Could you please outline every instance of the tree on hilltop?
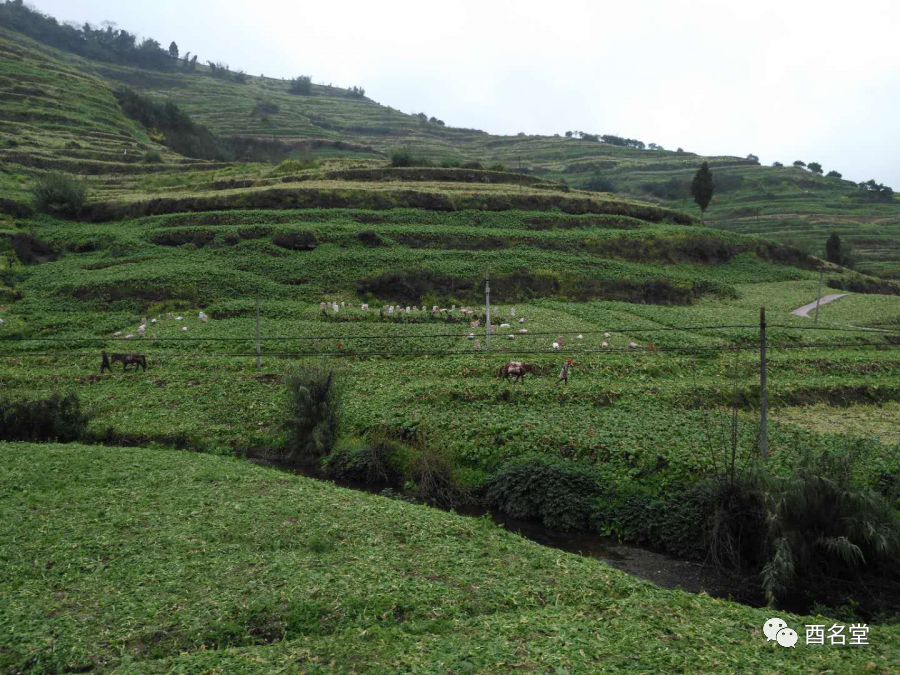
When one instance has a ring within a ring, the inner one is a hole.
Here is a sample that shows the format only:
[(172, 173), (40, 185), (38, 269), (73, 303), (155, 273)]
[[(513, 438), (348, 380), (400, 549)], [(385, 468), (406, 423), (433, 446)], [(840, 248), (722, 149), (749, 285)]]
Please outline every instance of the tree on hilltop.
[(701, 213), (705, 213), (712, 198), (714, 189), (713, 177), (707, 162), (703, 162), (692, 180), (690, 188), (690, 193), (694, 200), (701, 209)]
[(824, 173), (821, 164), (814, 162), (810, 162), (807, 166), (808, 169), (814, 173), (820, 174)]
[(780, 161), (774, 161), (772, 165), (775, 168), (780, 168), (784, 166)]
[(312, 83), (311, 76), (306, 75), (295, 78), (291, 82), (288, 90), (290, 94), (308, 95), (312, 93), (311, 85)]
[(179, 50), (177, 44), (173, 41), (169, 45), (168, 51), (169, 55), (174, 59), (179, 59)]
[(796, 167), (801, 168), (805, 168), (806, 164), (801, 160), (797, 160), (793, 162), (793, 166)]
[(830, 170), (826, 175), (826, 177), (831, 178), (836, 178), (841, 179), (843, 175), (839, 172), (834, 170)]
[(754, 154), (750, 153), (751, 154), (748, 154), (746, 159), (751, 161), (758, 162), (759, 162), (759, 157)]

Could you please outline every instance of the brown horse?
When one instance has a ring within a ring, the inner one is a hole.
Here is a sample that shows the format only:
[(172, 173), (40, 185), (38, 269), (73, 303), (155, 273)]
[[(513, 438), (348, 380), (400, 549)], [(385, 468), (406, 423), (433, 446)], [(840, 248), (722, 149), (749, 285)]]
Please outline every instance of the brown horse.
[(529, 373), (536, 376), (534, 365), (520, 362), (510, 362), (501, 367), (499, 373), (499, 377), (504, 378), (509, 381), (510, 376), (515, 377), (514, 381), (524, 381), (524, 374)]
[(121, 362), (123, 366), (123, 373), (129, 365), (135, 365), (135, 371), (141, 366), (145, 372), (147, 367), (145, 354), (113, 354), (109, 355), (104, 351), (102, 354), (101, 375), (106, 368), (112, 372), (111, 362)]

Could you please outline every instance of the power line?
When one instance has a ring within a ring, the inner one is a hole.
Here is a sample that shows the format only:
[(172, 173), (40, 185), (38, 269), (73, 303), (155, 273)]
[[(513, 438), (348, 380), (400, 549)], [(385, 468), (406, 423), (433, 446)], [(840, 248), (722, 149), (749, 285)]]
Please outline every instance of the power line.
[[(685, 331), (740, 329), (758, 329), (760, 324), (736, 324), (734, 325), (722, 325), (650, 328), (632, 328), (604, 330), (599, 329), (528, 332), (524, 334), (514, 333), (518, 339), (539, 336), (548, 336), (607, 333), (614, 334)], [(427, 334), (400, 333), (377, 335), (352, 335), (276, 336), (260, 337), (261, 341), (367, 340), (382, 339), (403, 339), (462, 338), (467, 337), (468, 333), (441, 333)], [(40, 337), (0, 336), (0, 341), (71, 342), (100, 341), (105, 342), (125, 341), (133, 343), (147, 339), (108, 336), (100, 337)], [(162, 337), (151, 341), (160, 342), (239, 342), (254, 341), (255, 337)], [(862, 328), (842, 328), (814, 326), (796, 326), (781, 324), (769, 324), (769, 328), (778, 328), (796, 330), (809, 330), (869, 333), (873, 330)], [(900, 332), (878, 331), (891, 335), (900, 335)]]
[[(388, 357), (445, 356), (459, 355), (464, 356), (483, 355), (487, 356), (504, 355), (544, 354), (567, 355), (624, 353), (701, 352), (759, 351), (759, 345), (735, 346), (704, 347), (700, 346), (666, 347), (608, 348), (575, 350), (567, 349), (529, 350), (493, 350), (489, 352), (478, 350), (459, 350), (391, 352), (387, 351), (360, 351), (350, 350), (335, 352), (264, 352), (262, 356), (286, 358), (383, 356)], [(900, 349), (900, 345), (891, 345), (880, 342), (855, 342), (853, 343), (808, 343), (797, 345), (768, 345), (773, 349), (787, 350), (833, 348), (851, 348), (873, 346), (879, 347), (885, 350)], [(256, 351), (231, 353), (225, 352), (157, 352), (151, 355), (156, 358), (256, 357)], [(0, 353), (0, 358), (47, 358), (67, 356), (97, 358), (97, 352), (78, 352), (64, 351), (38, 353)]]

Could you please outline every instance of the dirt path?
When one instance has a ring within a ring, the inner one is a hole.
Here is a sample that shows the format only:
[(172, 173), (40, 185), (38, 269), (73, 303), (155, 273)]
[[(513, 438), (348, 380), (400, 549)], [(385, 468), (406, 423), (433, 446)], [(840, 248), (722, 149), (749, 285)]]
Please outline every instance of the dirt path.
[[(809, 318), (809, 312), (813, 311), (818, 303), (813, 302), (792, 311), (791, 314), (807, 318)], [(818, 304), (821, 305), (827, 304), (835, 300), (848, 295), (847, 293), (842, 293), (838, 294), (832, 294), (821, 297), (821, 298)]]

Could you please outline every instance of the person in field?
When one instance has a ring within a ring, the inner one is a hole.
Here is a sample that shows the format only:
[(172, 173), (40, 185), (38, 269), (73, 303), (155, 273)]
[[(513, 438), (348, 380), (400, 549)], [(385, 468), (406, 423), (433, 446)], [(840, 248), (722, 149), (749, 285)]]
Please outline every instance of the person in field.
[(568, 359), (563, 366), (556, 383), (557, 385), (561, 382), (568, 384), (569, 369), (573, 365), (573, 361)]

